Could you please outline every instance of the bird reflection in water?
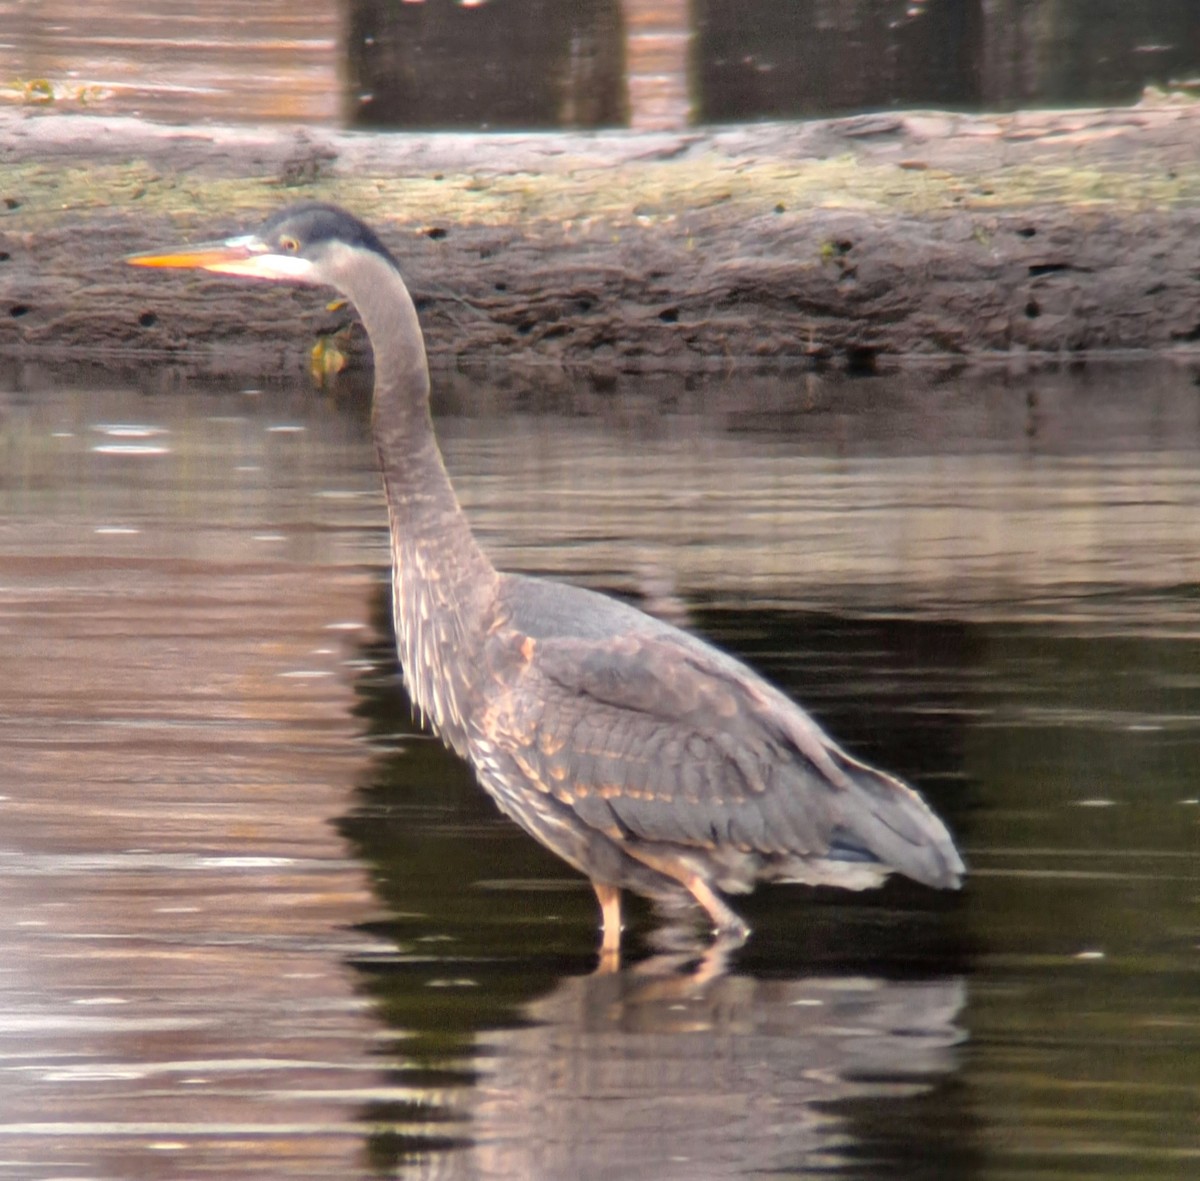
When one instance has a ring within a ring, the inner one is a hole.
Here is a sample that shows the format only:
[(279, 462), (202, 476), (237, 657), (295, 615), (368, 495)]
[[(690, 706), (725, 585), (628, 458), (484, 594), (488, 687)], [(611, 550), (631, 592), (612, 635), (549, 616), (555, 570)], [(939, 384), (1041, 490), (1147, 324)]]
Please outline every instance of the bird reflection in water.
[[(521, 1026), (477, 1033), (470, 1088), (439, 1092), (433, 1101), (446, 1107), (436, 1133), (460, 1147), (422, 1152), (420, 1130), (395, 1128), (393, 1141), (416, 1149), (391, 1163), (414, 1168), (415, 1175), (442, 1179), (576, 1181), (605, 1178), (704, 1181), (842, 1169), (860, 1148), (851, 1115), (827, 1105), (844, 1100), (895, 1102), (924, 1094), (955, 1071), (965, 986), (960, 978), (901, 981), (854, 975), (765, 979), (723, 971), (723, 952), (715, 948), (690, 970), (680, 970), (680, 956), (664, 954), (622, 971), (561, 979), (547, 994), (521, 1007)], [(913, 1136), (912, 1154), (923, 1158), (920, 1127), (900, 1123), (895, 1134)]]

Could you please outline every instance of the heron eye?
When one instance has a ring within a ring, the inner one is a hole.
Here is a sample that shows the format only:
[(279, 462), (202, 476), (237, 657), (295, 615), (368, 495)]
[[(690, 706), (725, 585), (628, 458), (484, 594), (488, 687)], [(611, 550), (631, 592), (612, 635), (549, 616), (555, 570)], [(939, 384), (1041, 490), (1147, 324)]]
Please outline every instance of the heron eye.
[(280, 239), (280, 245), (285, 252), (292, 253), (298, 252), (299, 248), (299, 244), (296, 239), (289, 237), (284, 237)]

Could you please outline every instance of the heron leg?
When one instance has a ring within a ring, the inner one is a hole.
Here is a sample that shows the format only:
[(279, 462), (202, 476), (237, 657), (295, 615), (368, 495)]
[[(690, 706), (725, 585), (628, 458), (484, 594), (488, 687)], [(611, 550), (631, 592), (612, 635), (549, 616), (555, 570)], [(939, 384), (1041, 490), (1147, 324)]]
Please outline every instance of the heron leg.
[(713, 922), (715, 931), (722, 943), (728, 946), (735, 946), (746, 940), (750, 933), (750, 928), (708, 885), (701, 877), (695, 875), (683, 883), (709, 915)]
[(631, 846), (626, 849), (632, 856), (676, 881), (686, 889), (706, 912), (712, 921), (715, 934), (730, 947), (735, 947), (744, 942), (750, 933), (750, 928), (712, 889), (703, 878), (689, 866), (674, 858), (658, 855), (645, 849)]
[(600, 904), (602, 915), (602, 936), (601, 954), (603, 960), (619, 956), (622, 927), (621, 918), (621, 895), (618, 887), (603, 882), (593, 882), (592, 884)]

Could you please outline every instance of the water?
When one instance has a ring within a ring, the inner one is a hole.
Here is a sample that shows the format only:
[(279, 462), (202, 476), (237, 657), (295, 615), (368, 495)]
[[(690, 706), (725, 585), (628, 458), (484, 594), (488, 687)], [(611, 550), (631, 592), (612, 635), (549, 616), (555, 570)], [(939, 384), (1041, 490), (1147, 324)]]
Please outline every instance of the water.
[(383, 512), (362, 403), (291, 388), (209, 384), (178, 372), (16, 371), (0, 404), (0, 1177), (746, 1178), (751, 1176), (889, 1178), (1193, 1177), (1200, 1159), (1200, 685), (1195, 604), (1200, 583), (1200, 397), (1185, 365), (997, 374), (660, 380), (548, 394), (540, 376), (440, 377), (439, 424), (451, 472), (487, 546), (505, 566), (571, 576), (637, 599), (720, 640), (797, 695), (854, 750), (915, 780), (960, 836), (973, 876), (957, 897), (898, 882), (862, 897), (779, 886), (737, 903), (756, 935), (726, 963), (679, 938), (660, 939), (648, 911), (634, 906), (625, 971), (595, 976), (596, 906), (587, 886), (498, 816), (458, 763), (408, 721), (385, 626)]

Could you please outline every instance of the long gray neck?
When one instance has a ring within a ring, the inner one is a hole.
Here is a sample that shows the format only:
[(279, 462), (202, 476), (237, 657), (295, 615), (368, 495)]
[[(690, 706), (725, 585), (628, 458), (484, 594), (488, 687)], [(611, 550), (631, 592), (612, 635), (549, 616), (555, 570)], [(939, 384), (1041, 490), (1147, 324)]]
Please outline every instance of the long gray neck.
[(488, 625), (496, 590), (496, 570), (477, 544), (454, 493), (435, 438), (429, 404), (429, 378), (423, 338), (412, 300), (398, 272), (381, 257), (359, 255), (337, 284), (354, 302), (372, 343), (375, 369), (373, 432), (383, 476), (389, 514), (393, 571), (393, 612), (399, 652), (410, 697), (443, 738), (463, 754), (466, 740), (463, 712), (478, 649)]

